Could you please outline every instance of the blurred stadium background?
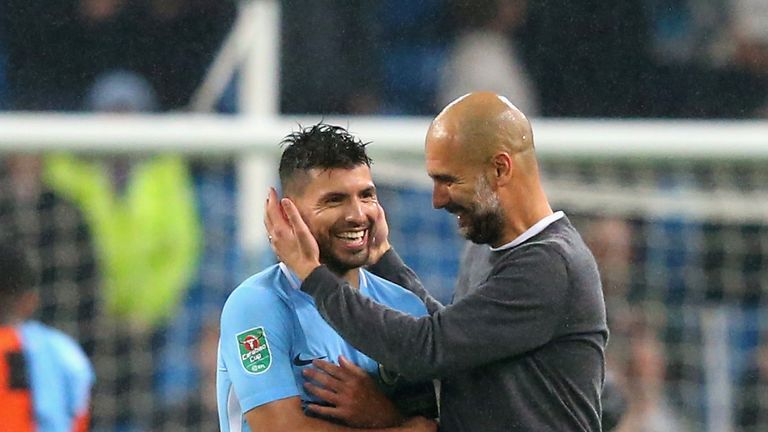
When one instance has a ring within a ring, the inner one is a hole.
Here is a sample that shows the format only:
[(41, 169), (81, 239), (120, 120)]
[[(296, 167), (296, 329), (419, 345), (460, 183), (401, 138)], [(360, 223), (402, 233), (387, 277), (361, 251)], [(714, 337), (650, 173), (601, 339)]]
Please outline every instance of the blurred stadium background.
[(96, 365), (97, 379), (93, 403), (94, 431), (217, 430), (213, 384), (218, 313), (229, 292), (246, 276), (273, 260), (264, 240), (261, 207), (268, 186), (274, 184), (279, 141), (288, 131), (322, 120), (347, 126), (371, 145), (375, 177), (392, 229), (392, 242), (438, 298), (449, 302), (462, 244), (449, 215), (431, 209), (429, 180), (423, 173), (422, 142), (430, 117), (448, 100), (474, 88), (502, 92), (531, 115), (548, 191), (555, 207), (571, 215), (592, 248), (601, 267), (612, 334), (608, 352), (608, 369), (629, 395), (629, 411), (619, 431), (768, 431), (768, 104), (768, 0), (630, 0), (624, 1), (426, 0), (422, 1), (264, 0), (3, 0), (0, 4), (0, 168), (0, 237), (26, 246), (38, 271), (43, 304), (38, 317), (76, 337)]

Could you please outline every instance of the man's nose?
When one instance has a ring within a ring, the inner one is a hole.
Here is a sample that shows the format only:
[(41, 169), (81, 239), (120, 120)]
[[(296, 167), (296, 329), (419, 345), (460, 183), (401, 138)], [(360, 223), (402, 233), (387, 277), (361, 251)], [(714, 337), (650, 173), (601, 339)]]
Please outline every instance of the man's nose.
[(364, 222), (366, 219), (365, 209), (363, 203), (359, 200), (352, 200), (349, 205), (347, 211), (345, 215), (345, 220), (352, 222)]
[(438, 209), (444, 208), (449, 201), (449, 195), (446, 186), (435, 183), (433, 186), (432, 199), (433, 208)]

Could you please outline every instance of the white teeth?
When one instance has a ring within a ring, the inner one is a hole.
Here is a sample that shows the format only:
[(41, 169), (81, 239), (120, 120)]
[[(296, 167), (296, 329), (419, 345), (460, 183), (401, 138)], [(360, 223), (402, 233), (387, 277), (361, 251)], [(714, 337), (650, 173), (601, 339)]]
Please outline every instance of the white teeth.
[(357, 231), (355, 232), (348, 232), (340, 233), (339, 232), (338, 237), (345, 239), (352, 240), (359, 240), (363, 238), (365, 234), (365, 231)]

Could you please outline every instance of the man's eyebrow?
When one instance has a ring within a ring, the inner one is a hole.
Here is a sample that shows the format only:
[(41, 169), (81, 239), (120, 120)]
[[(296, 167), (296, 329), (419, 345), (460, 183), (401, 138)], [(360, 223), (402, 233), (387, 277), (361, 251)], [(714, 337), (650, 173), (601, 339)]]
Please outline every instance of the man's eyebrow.
[(448, 182), (455, 181), (457, 177), (447, 174), (429, 174), (430, 178), (431, 178), (436, 181), (444, 182)]
[(319, 201), (327, 201), (335, 199), (341, 199), (345, 198), (348, 194), (341, 192), (332, 191), (324, 194), (320, 196)]

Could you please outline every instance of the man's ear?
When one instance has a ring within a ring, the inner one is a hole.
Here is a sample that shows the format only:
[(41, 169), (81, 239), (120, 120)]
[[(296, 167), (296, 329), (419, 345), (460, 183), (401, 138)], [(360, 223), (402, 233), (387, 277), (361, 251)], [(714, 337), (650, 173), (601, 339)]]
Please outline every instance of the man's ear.
[(510, 154), (506, 152), (500, 152), (495, 154), (492, 158), (493, 177), (497, 185), (501, 186), (509, 182), (513, 175), (513, 160)]

